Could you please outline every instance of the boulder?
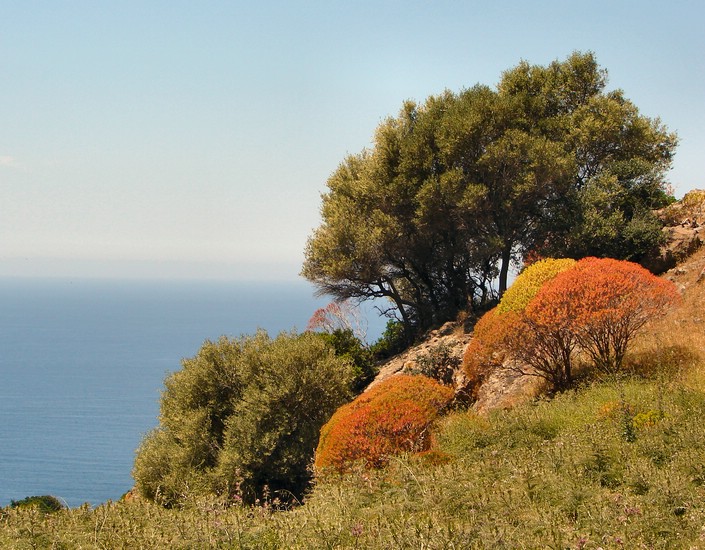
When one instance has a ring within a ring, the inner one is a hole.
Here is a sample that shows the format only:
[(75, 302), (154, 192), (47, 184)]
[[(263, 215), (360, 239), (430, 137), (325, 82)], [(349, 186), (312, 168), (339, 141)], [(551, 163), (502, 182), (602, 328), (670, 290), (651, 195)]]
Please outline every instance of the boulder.
[(649, 254), (642, 260), (641, 264), (655, 274), (661, 274), (673, 268), (680, 262), (697, 251), (702, 246), (705, 239), (705, 226), (697, 224), (688, 224), (666, 227), (663, 230), (666, 236), (666, 243), (656, 250)]
[(431, 331), (423, 338), (421, 342), (398, 355), (389, 359), (381, 367), (376, 379), (364, 390), (367, 391), (382, 381), (397, 374), (408, 373), (417, 373), (428, 357), (438, 350), (443, 349), (447, 356), (447, 360), (451, 363), (458, 365), (452, 374), (452, 383), (456, 390), (456, 393), (462, 391), (463, 378), (460, 367), (465, 349), (471, 338), (471, 334), (465, 332), (462, 323), (448, 322), (438, 329)]

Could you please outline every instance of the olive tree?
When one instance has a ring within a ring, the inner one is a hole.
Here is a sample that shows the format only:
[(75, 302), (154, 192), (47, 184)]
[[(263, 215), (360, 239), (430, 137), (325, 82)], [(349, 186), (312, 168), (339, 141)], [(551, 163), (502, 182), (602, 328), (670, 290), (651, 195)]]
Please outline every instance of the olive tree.
[(480, 84), (457, 93), (447, 91), (422, 103), (405, 102), (397, 117), (389, 117), (376, 130), (373, 147), (346, 158), (328, 180), (328, 191), (323, 194), (322, 223), (308, 240), (302, 273), (324, 293), (341, 300), (388, 298), (391, 312), (404, 322), (408, 335), (453, 318), (460, 310), (489, 302), (505, 291), (511, 262), (520, 262), (528, 251), (575, 257), (590, 255), (636, 259), (660, 240), (660, 226), (650, 210), (663, 205), (667, 198), (664, 176), (669, 167), (677, 139), (656, 119), (645, 118), (621, 91), (606, 91), (606, 71), (599, 67), (592, 54), (574, 53), (564, 61), (538, 67), (524, 62), (504, 73), (495, 89)]
[(146, 497), (166, 505), (175, 505), (199, 494), (216, 494), (232, 500), (252, 502), (268, 494), (286, 500), (292, 497), (301, 497), (310, 478), (309, 468), (317, 442), (320, 428), (340, 405), (350, 399), (351, 368), (349, 362), (338, 357), (319, 335), (312, 333), (283, 333), (272, 340), (263, 330), (256, 334), (235, 339), (223, 337), (216, 342), (206, 341), (195, 357), (183, 360), (183, 368), (166, 379), (160, 407), (160, 425), (145, 438), (137, 452), (133, 473), (138, 490)]

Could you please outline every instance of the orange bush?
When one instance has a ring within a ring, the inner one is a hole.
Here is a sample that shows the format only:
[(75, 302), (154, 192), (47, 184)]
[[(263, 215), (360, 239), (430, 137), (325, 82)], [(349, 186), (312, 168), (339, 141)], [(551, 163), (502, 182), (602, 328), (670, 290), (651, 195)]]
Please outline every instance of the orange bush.
[(463, 369), (468, 381), (469, 386), (474, 393), (491, 372), (502, 365), (506, 357), (504, 341), (507, 337), (517, 316), (515, 312), (500, 313), (498, 308), (494, 308), (480, 317), (473, 330), (473, 337), (465, 351), (463, 359)]
[(640, 266), (631, 262), (609, 259), (585, 258), (544, 285), (525, 311), (526, 317), (537, 325), (559, 327), (562, 334), (571, 334), (575, 339), (575, 343), (592, 358), (596, 367), (603, 372), (613, 373), (620, 369), (628, 346), (635, 334), (651, 319), (665, 312), (666, 308), (677, 301), (679, 294), (671, 282), (658, 278)]
[(516, 280), (516, 292), (507, 292), (497, 308), (487, 313), (476, 325), (474, 336), (464, 355), (464, 370), (473, 386), (480, 384), (490, 371), (511, 359), (510, 367), (519, 372), (544, 378), (557, 390), (569, 387), (573, 381), (573, 356), (576, 349), (584, 351), (599, 370), (612, 374), (620, 369), (629, 343), (646, 322), (662, 313), (679, 298), (673, 284), (657, 277), (635, 263), (610, 259), (585, 258), (576, 263), (571, 260), (544, 260), (531, 266)]
[(363, 461), (366, 466), (377, 468), (385, 466), (390, 456), (406, 452), (418, 452), (428, 450), (430, 446), (429, 427), (455, 395), (452, 389), (424, 376), (397, 375), (386, 380), (339, 409), (322, 429), (315, 460), (315, 468), (320, 471), (329, 467), (344, 473), (355, 461)]

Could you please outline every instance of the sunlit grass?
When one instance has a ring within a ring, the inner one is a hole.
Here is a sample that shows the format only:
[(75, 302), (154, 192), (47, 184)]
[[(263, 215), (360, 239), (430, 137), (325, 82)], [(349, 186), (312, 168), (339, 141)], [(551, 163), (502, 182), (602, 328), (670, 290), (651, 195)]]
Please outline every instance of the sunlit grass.
[(533, 548), (705, 548), (705, 283), (687, 286), (682, 306), (652, 325), (634, 344), (627, 361), (628, 372), (620, 377), (583, 383), (574, 390), (484, 415), (459, 410), (439, 422), (434, 437), (436, 454), (423, 458), (409, 456), (392, 459), (385, 470), (372, 471), (359, 467), (346, 475), (328, 476), (318, 482), (303, 503), (282, 511), (268, 505), (256, 507), (228, 506), (216, 499), (194, 498), (181, 508), (167, 509), (138, 499), (44, 514), (33, 508), (0, 510), (0, 548), (243, 548), (247, 549), (368, 548), (458, 549)]
[(143, 501), (110, 503), (94, 509), (86, 507), (44, 515), (32, 509), (3, 511), (0, 523), (0, 548), (525, 548), (684, 548), (705, 546), (705, 430), (701, 429), (705, 410), (705, 393), (691, 386), (687, 378), (665, 386), (658, 381), (635, 378), (599, 383), (507, 411), (498, 411), (485, 417), (466, 412), (456, 412), (441, 423), (436, 437), (438, 449), (450, 457), (446, 464), (434, 465), (408, 456), (395, 459), (382, 471), (359, 470), (320, 482), (302, 505), (282, 512), (269, 507), (228, 507), (215, 500), (201, 499), (170, 511)]

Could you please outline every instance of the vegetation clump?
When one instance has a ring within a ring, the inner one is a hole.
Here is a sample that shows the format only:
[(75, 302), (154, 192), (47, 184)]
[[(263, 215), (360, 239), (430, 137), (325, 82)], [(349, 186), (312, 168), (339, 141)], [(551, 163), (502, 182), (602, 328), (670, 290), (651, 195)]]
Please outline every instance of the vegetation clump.
[(348, 362), (351, 366), (352, 377), (351, 388), (354, 394), (358, 394), (364, 390), (373, 380), (378, 371), (377, 365), (373, 354), (368, 347), (364, 346), (360, 340), (355, 336), (351, 330), (336, 329), (330, 333), (324, 332), (319, 334), (320, 338), (335, 351), (336, 356)]
[(460, 366), (461, 360), (453, 353), (451, 348), (446, 344), (442, 343), (432, 347), (425, 353), (416, 357), (416, 366), (408, 370), (412, 374), (420, 374), (438, 381), (446, 385), (452, 385), (456, 369)]
[(315, 465), (318, 472), (331, 468), (341, 472), (348, 471), (358, 460), (369, 468), (380, 468), (387, 464), (390, 457), (402, 453), (427, 451), (430, 447), (431, 425), (454, 397), (453, 389), (424, 376), (396, 375), (378, 384), (348, 404), (338, 409), (321, 431), (320, 440), (316, 452)]
[(189, 500), (177, 509), (167, 509), (143, 499), (65, 510), (45, 516), (28, 507), (0, 510), (0, 548), (244, 548), (248, 549), (365, 548), (701, 548), (705, 521), (705, 436), (701, 421), (705, 412), (705, 366), (701, 358), (691, 366), (699, 381), (629, 379), (595, 384), (485, 417), (458, 410), (437, 423), (435, 452), (415, 457), (397, 457), (383, 471), (359, 469), (345, 475), (319, 478), (303, 505), (282, 511), (270, 506), (233, 506), (214, 496)]
[(57, 512), (65, 508), (61, 501), (55, 497), (50, 495), (43, 495), (39, 496), (33, 496), (27, 497), (18, 501), (12, 500), (9, 508), (35, 508), (41, 512), (46, 513), (50, 513)]
[(133, 473), (138, 491), (150, 500), (169, 506), (180, 504), (196, 495), (220, 495), (230, 501), (254, 502), (266, 495), (274, 495), (283, 500), (301, 497), (310, 479), (309, 467), (321, 427), (338, 407), (349, 399), (352, 374), (349, 362), (341, 358), (315, 333), (283, 333), (272, 340), (263, 330), (254, 335), (237, 339), (222, 338), (216, 342), (206, 341), (195, 357), (183, 361), (183, 369), (172, 374), (166, 380), (160, 408), (160, 426), (145, 438), (137, 453)]
[(679, 298), (673, 283), (658, 278), (634, 263), (610, 259), (586, 258), (576, 263), (536, 264), (536, 270), (529, 268), (517, 279), (518, 291), (506, 294), (509, 304), (501, 302), (497, 308), (489, 312), (478, 322), (474, 339), (465, 353), (464, 368), (471, 380), (478, 381), (490, 370), (505, 364), (515, 371), (540, 377), (548, 381), (554, 391), (571, 387), (574, 379), (573, 365), (577, 351), (588, 357), (595, 368), (606, 374), (614, 374), (620, 371), (629, 344), (646, 323), (660, 315)]
[(364, 342), (366, 335), (358, 308), (348, 302), (331, 302), (326, 306), (315, 311), (308, 323), (307, 331), (316, 332), (335, 352), (336, 356), (348, 361), (351, 365), (353, 378), (351, 384), (354, 393), (359, 394), (373, 380), (378, 371), (374, 352)]

